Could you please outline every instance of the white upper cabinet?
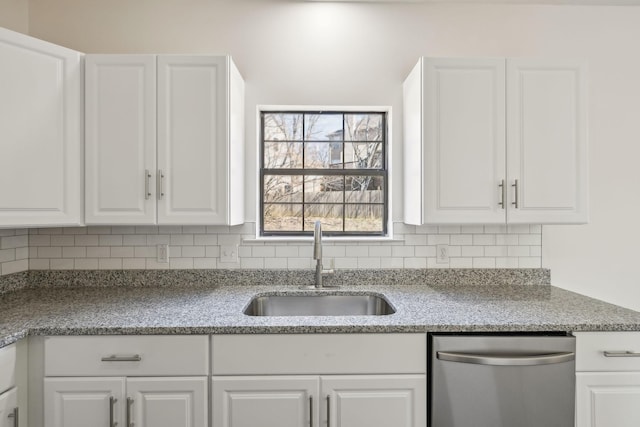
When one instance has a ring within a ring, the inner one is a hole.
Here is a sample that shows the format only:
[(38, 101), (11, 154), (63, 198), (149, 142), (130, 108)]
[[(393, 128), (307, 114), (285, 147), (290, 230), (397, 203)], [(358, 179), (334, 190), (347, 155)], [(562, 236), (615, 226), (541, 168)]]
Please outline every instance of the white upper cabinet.
[(55, 225), (78, 225), (82, 223), (82, 81), (82, 54), (78, 52), (21, 34), (0, 28), (0, 120), (0, 227)]
[(586, 73), (584, 64), (574, 61), (553, 60), (467, 59), (421, 58), (404, 83), (405, 187), (405, 222), (411, 224), (582, 223), (587, 222), (587, 161)]
[[(569, 60), (509, 59), (507, 65), (507, 169), (513, 198), (507, 215), (509, 223), (588, 223), (587, 86), (586, 67), (583, 63)], [(517, 200), (515, 189), (517, 179)]]
[(87, 168), (86, 207), (88, 224), (238, 224), (244, 222), (244, 82), (229, 56), (145, 55), (87, 55)]
[(155, 194), (156, 146), (156, 59), (154, 55), (87, 55), (85, 65), (86, 99), (85, 103), (86, 131), (85, 167), (86, 171), (85, 186), (85, 219), (87, 223), (134, 224), (153, 224), (156, 219)]

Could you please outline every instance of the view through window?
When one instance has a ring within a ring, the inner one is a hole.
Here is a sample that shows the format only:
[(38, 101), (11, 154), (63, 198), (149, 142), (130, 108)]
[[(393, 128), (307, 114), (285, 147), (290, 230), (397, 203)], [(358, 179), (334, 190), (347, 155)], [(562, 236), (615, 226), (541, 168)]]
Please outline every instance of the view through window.
[(387, 234), (388, 197), (387, 190), (387, 112), (350, 112), (266, 111), (261, 113), (261, 165), (260, 172), (261, 194), (261, 232), (262, 236), (312, 234), (315, 220), (321, 220), (325, 235), (372, 235), (381, 236)]

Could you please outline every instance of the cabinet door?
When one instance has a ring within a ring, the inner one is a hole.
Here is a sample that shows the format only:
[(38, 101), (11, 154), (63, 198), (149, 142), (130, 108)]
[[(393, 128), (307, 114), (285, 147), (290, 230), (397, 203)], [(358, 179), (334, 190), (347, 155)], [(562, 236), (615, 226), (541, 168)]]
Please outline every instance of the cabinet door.
[(158, 224), (225, 224), (227, 220), (227, 154), (228, 104), (227, 100), (228, 58), (207, 56), (194, 57), (160, 55), (158, 60), (158, 176), (160, 191), (158, 203)]
[(87, 224), (155, 224), (156, 126), (156, 60), (154, 55), (87, 55), (85, 61), (85, 109), (86, 125), (85, 172), (85, 219)]
[(19, 416), (17, 397), (17, 388), (12, 388), (4, 393), (0, 394), (0, 427), (17, 427), (17, 423), (16, 416), (20, 417)]
[(640, 423), (640, 372), (578, 372), (576, 376), (576, 426), (583, 427), (637, 427)]
[(213, 401), (212, 412), (213, 427), (293, 427), (318, 426), (318, 402), (314, 397), (318, 396), (318, 377), (289, 376), (291, 377), (271, 376), (267, 377), (213, 377), (212, 384)]
[(127, 402), (129, 414), (128, 419), (134, 425), (138, 427), (206, 427), (208, 422), (208, 415), (207, 390), (208, 386), (206, 377), (164, 377), (160, 378), (127, 378)]
[(395, 376), (339, 376), (321, 377), (321, 395), (327, 408), (320, 416), (327, 418), (332, 427), (365, 426), (370, 427), (426, 427), (426, 377), (422, 375), (409, 375)]
[(437, 59), (425, 58), (424, 63), (424, 90), (423, 94), (424, 110), (424, 170), (425, 188), (423, 194), (424, 200), (424, 222), (437, 224), (452, 223), (505, 223), (505, 211), (501, 205), (502, 193), (500, 185), (505, 176), (505, 59)]
[[(509, 202), (508, 223), (585, 223), (588, 219), (587, 124), (586, 69), (584, 64), (576, 61), (520, 59), (508, 59), (507, 64), (507, 135)], [(517, 200), (515, 197), (517, 181)]]
[(0, 28), (0, 135), (0, 189), (0, 226), (77, 225), (82, 222), (81, 204), (82, 174), (82, 99), (81, 53), (14, 32)]
[(120, 427), (124, 425), (124, 413), (122, 404), (124, 395), (125, 382), (123, 378), (91, 378), (78, 377), (74, 378), (44, 378), (44, 427), (112, 427), (116, 421)]

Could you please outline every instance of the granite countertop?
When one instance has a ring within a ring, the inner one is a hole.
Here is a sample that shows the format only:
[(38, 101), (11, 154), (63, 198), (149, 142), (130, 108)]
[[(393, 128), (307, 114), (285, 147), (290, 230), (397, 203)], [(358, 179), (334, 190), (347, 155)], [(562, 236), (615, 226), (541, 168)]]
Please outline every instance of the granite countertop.
[[(263, 285), (236, 277), (205, 283), (191, 281), (188, 285), (160, 283), (156, 286), (79, 286), (77, 277), (92, 278), (69, 273), (62, 281), (68, 286), (46, 286), (41, 283), (0, 295), (0, 348), (29, 335), (152, 334), (252, 334), (266, 333), (441, 332), (570, 331), (640, 331), (640, 313), (545, 284), (513, 285), (508, 279), (500, 284), (470, 284), (460, 279), (454, 285), (441, 280), (438, 284), (426, 284), (421, 276), (383, 275), (376, 285), (365, 285), (351, 277), (343, 278), (341, 289), (321, 291), (326, 294), (371, 292), (384, 295), (396, 310), (395, 314), (382, 316), (288, 317), (256, 317), (244, 315), (243, 310), (254, 295), (289, 293), (317, 293), (312, 290), (302, 290), (285, 278), (279, 282), (263, 277), (256, 282), (280, 284)], [(50, 275), (41, 275), (31, 281), (55, 282), (60, 280)]]

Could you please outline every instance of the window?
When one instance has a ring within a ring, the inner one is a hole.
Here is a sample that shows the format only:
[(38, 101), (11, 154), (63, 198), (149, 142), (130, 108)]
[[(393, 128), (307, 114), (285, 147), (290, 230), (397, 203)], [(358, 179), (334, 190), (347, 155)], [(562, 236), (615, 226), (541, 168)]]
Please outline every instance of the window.
[(315, 221), (321, 220), (324, 235), (343, 236), (383, 236), (387, 234), (388, 211), (387, 130), (387, 112), (322, 111), (262, 111), (261, 115), (260, 158), (260, 207), (261, 221), (260, 228), (262, 236), (312, 235)]

